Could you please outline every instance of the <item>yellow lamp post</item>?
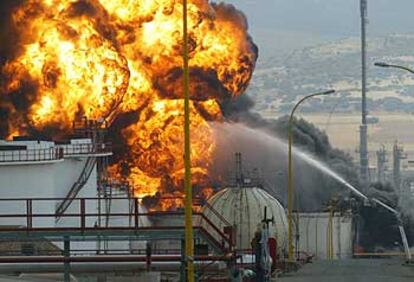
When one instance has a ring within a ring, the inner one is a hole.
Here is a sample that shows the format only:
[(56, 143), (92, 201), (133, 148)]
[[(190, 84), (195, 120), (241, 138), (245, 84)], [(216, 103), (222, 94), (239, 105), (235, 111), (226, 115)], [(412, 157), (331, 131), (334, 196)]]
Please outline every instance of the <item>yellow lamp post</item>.
[(317, 96), (328, 95), (336, 92), (333, 90), (327, 90), (329, 91), (320, 92), (308, 95), (304, 97), (296, 103), (294, 107), (291, 112), (288, 125), (288, 201), (287, 206), (288, 204), (288, 260), (292, 262), (294, 261), (294, 254), (293, 233), (293, 193), (294, 195), (293, 188), (293, 175), (292, 154), (293, 132), (293, 126), (294, 114), (299, 105), (306, 100), (313, 97)]

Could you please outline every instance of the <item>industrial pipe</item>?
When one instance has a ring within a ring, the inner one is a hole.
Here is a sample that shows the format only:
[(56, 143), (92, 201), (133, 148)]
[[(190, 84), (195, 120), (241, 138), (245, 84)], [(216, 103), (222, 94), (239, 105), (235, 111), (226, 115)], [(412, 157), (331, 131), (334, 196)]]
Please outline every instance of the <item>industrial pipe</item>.
[[(147, 256), (125, 255), (99, 255), (97, 256), (72, 256), (68, 257), (62, 256), (0, 256), (0, 264), (30, 263), (58, 263), (71, 262), (69, 263), (94, 262), (108, 263), (119, 262), (147, 262)], [(230, 261), (235, 258), (231, 256), (194, 256), (194, 261), (202, 262), (225, 261)], [(182, 255), (156, 255), (151, 257), (151, 261), (158, 262), (182, 262)]]
[[(130, 261), (128, 262), (78, 262), (70, 264), (70, 271), (72, 274), (81, 273), (102, 273), (139, 272), (147, 270), (147, 264), (143, 261), (138, 261), (136, 262)], [(3, 274), (28, 273), (63, 273), (64, 267), (63, 263), (50, 262), (46, 263), (0, 263), (0, 273)], [(170, 262), (161, 261), (151, 263), (151, 271), (176, 271), (180, 270), (182, 263), (181, 261), (168, 261)], [(208, 271), (217, 271), (226, 269), (227, 265), (225, 262), (219, 261), (206, 261), (200, 262), (196, 261), (194, 266), (201, 267), (208, 264)]]

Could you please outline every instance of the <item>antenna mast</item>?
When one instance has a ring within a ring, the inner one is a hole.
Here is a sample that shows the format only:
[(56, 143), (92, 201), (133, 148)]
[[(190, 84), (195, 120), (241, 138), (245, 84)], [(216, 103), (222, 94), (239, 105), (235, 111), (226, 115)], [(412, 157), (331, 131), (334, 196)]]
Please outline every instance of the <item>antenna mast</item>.
[(360, 174), (361, 178), (364, 188), (367, 188), (369, 180), (368, 161), (368, 153), (367, 130), (367, 119), (366, 94), (367, 90), (366, 85), (366, 26), (368, 21), (367, 16), (367, 0), (360, 0), (361, 20), (361, 51), (362, 73), (362, 123), (360, 127)]

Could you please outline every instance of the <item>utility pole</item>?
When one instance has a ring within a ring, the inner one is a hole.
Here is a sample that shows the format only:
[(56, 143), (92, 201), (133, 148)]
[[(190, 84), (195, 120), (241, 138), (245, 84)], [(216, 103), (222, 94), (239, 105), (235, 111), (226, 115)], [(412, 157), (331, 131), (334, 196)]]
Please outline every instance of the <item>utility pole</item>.
[(399, 144), (396, 140), (393, 149), (393, 180), (395, 188), (399, 196), (400, 194), (401, 196), (401, 160), (406, 158), (403, 154), (403, 147), (398, 145)]
[(244, 180), (242, 164), (242, 155), (240, 152), (236, 152), (235, 154), (236, 160), (236, 186), (238, 187), (242, 187), (244, 184)]
[(368, 187), (369, 180), (368, 161), (368, 153), (367, 130), (367, 119), (366, 94), (367, 90), (366, 85), (366, 25), (368, 20), (367, 17), (367, 0), (360, 0), (361, 20), (361, 51), (362, 73), (362, 123), (360, 127), (360, 175), (364, 190)]
[(386, 153), (387, 155), (387, 153), (384, 146), (382, 145), (380, 149), (376, 152), (377, 156), (377, 181), (383, 183), (387, 182), (386, 181), (385, 177), (385, 173), (387, 158)]

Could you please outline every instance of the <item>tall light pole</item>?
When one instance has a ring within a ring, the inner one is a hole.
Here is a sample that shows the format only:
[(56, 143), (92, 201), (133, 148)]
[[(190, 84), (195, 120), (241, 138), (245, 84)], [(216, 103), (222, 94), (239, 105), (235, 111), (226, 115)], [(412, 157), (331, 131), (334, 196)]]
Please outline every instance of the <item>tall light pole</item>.
[(293, 130), (294, 114), (299, 105), (306, 100), (313, 97), (317, 96), (328, 95), (336, 92), (334, 90), (327, 90), (329, 91), (320, 92), (308, 95), (304, 97), (296, 103), (291, 112), (288, 125), (288, 261), (294, 261), (294, 255), (293, 232), (293, 193), (294, 195), (293, 186), (293, 175), (292, 154)]
[(367, 90), (366, 83), (366, 25), (368, 20), (367, 17), (367, 0), (360, 0), (361, 24), (361, 53), (362, 91), (362, 99), (361, 106), (362, 118), (362, 122), (360, 128), (360, 175), (364, 189), (366, 189), (368, 185), (369, 181), (368, 160), (368, 152), (367, 129), (367, 118), (366, 95)]
[[(393, 152), (394, 152), (394, 164), (393, 175), (395, 188), (397, 189), (400, 194), (401, 192), (401, 184), (400, 165), (400, 161), (402, 157), (402, 148), (399, 147), (398, 144), (395, 144)], [(403, 70), (408, 72), (412, 74), (414, 74), (414, 70), (408, 67), (400, 65), (393, 64), (389, 64), (384, 62), (375, 62), (374, 65), (378, 67), (389, 68), (394, 68)]]
[(194, 282), (194, 269), (193, 258), (194, 250), (192, 218), (192, 192), (191, 159), (190, 136), (190, 132), (189, 85), (189, 60), (188, 37), (187, 1), (188, 0), (183, 0), (183, 79), (184, 101), (184, 162), (185, 172), (184, 181), (185, 203), (185, 254), (186, 276), (186, 281), (190, 282)]
[[(399, 223), (399, 229), (404, 249), (405, 249), (406, 257), (408, 262), (412, 262), (412, 257), (411, 252), (409, 248), (408, 241), (406, 235), (399, 212), (385, 205), (381, 202), (376, 199), (373, 200), (378, 203), (385, 208), (395, 214)], [(400, 65), (390, 64), (383, 62), (375, 62), (374, 65), (378, 67), (389, 68), (394, 68), (403, 70), (408, 72), (412, 74), (414, 74), (414, 70), (408, 67)], [(398, 150), (398, 147), (394, 149)]]

